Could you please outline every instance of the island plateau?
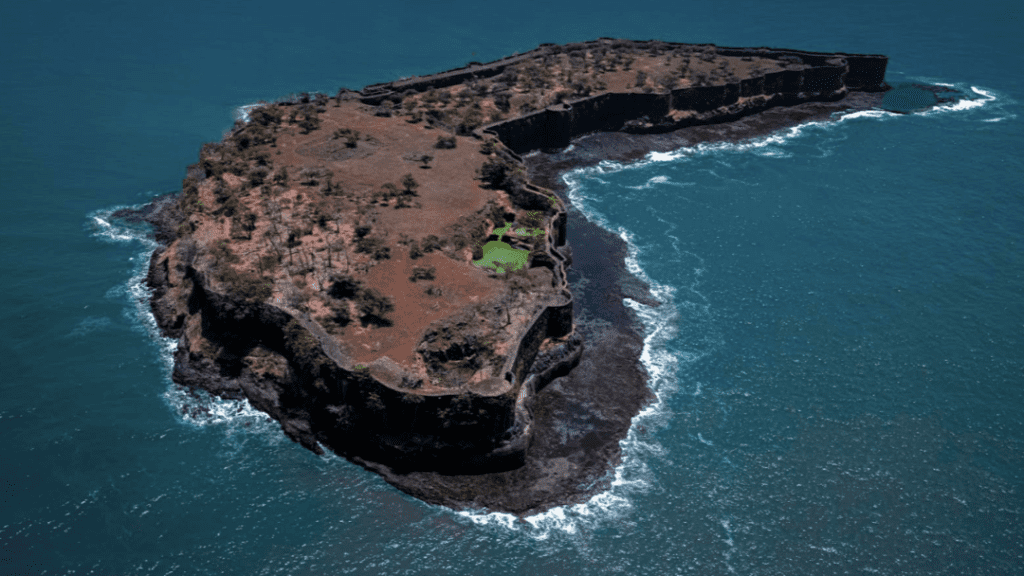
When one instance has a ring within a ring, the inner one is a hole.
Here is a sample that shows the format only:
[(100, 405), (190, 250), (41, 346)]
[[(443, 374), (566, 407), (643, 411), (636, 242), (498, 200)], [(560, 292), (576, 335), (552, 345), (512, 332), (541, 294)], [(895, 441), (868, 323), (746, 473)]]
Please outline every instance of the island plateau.
[[(885, 89), (886, 56), (607, 39), (573, 44), (548, 45), (494, 62), (328, 94), (306, 94), (250, 107), (220, 143), (204, 144), (179, 193), (153, 202), (149, 216), (161, 246), (152, 255), (148, 277), (153, 312), (163, 335), (177, 339), (173, 380), (181, 386), (247, 402), (277, 420), (286, 435), (318, 454), (328, 449), (376, 472), (408, 494), (439, 504), (522, 514), (581, 500), (606, 487), (631, 419), (651, 397), (640, 361), (643, 333), (622, 298), (658, 305), (624, 269), (622, 241), (570, 211), (558, 173), (605, 159), (636, 159), (648, 152), (709, 140), (745, 138), (845, 109), (872, 107)], [(612, 327), (594, 330), (576, 320), (582, 314), (609, 319)], [(586, 299), (575, 288), (587, 278)]]

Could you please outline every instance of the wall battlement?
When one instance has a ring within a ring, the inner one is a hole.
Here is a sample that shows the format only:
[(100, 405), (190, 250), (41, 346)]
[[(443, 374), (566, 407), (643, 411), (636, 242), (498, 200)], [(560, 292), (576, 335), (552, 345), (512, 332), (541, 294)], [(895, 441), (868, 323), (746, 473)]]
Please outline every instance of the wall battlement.
[[(281, 303), (247, 300), (192, 266), (192, 260), (174, 259), (174, 284), (170, 282), (168, 256), (159, 248), (152, 257), (149, 282), (154, 288), (153, 308), (162, 330), (179, 338), (174, 381), (225, 396), (244, 398), (279, 421), (287, 435), (317, 453), (326, 445), (341, 454), (403, 470), (433, 470), (462, 474), (517, 467), (524, 462), (533, 432), (532, 401), (543, 386), (577, 366), (585, 344), (575, 329), (567, 270), (573, 259), (566, 241), (567, 207), (548, 190), (519, 180), (506, 186), (507, 199), (518, 209), (543, 212), (546, 243), (533, 246), (526, 267), (550, 269), (551, 289), (519, 311), (532, 316), (515, 335), (502, 340), (510, 346), (489, 367), (453, 388), (422, 386), (415, 373), (384, 355), (362, 367), (347, 356), (323, 327), (306, 313)], [(525, 172), (524, 155), (532, 151), (566, 148), (574, 138), (599, 131), (665, 132), (692, 125), (724, 122), (775, 106), (840, 99), (850, 91), (884, 91), (886, 56), (811, 52), (765, 48), (736, 48), (603, 38), (593, 41), (559, 46), (546, 44), (528, 52), (487, 63), (476, 63), (437, 74), (368, 86), (359, 92), (341, 90), (336, 100), (378, 106), (406, 95), (494, 77), (519, 64), (557, 54), (589, 49), (642, 51), (655, 55), (677, 47), (698, 54), (780, 61), (745, 77), (673, 88), (685, 82), (663, 84), (659, 92), (637, 79), (644, 89), (602, 90), (585, 97), (537, 101), (544, 108), (472, 128), (471, 135), (492, 143), (486, 154), (505, 163), (515, 172)], [(310, 113), (327, 98), (319, 94), (311, 105), (307, 96), (292, 116)], [(249, 360), (274, 365), (258, 374), (244, 363)], [(390, 116), (390, 107), (382, 105), (378, 115)], [(172, 285), (178, 301), (164, 296)]]

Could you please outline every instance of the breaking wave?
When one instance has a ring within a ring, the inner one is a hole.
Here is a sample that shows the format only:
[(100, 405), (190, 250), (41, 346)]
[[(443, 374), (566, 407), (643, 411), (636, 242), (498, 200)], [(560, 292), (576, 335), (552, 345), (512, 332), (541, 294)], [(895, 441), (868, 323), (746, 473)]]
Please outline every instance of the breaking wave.
[[(491, 527), (516, 532), (536, 540), (546, 540), (555, 535), (572, 535), (611, 524), (626, 517), (634, 507), (634, 497), (652, 489), (657, 482), (648, 463), (665, 456), (666, 450), (651, 436), (651, 431), (660, 428), (671, 416), (666, 403), (680, 388), (679, 369), (703, 359), (721, 344), (712, 333), (697, 350), (677, 350), (672, 343), (679, 331), (681, 311), (685, 309), (687, 324), (696, 317), (704, 328), (710, 328), (712, 313), (706, 299), (698, 290), (699, 279), (703, 271), (703, 260), (692, 254), (684, 255), (698, 261), (690, 284), (682, 288), (690, 293), (677, 302), (677, 288), (656, 282), (648, 276), (642, 265), (648, 251), (639, 246), (635, 233), (609, 222), (587, 195), (583, 180), (603, 185), (609, 184), (602, 176), (628, 170), (638, 170), (653, 164), (675, 162), (696, 157), (716, 156), (726, 166), (730, 154), (755, 154), (766, 157), (787, 158), (794, 153), (788, 149), (790, 141), (813, 134), (819, 136), (817, 147), (823, 157), (831, 154), (832, 143), (847, 138), (840, 129), (847, 122), (866, 120), (893, 120), (904, 115), (879, 109), (837, 113), (832, 120), (808, 122), (762, 137), (739, 142), (704, 143), (668, 152), (651, 152), (641, 160), (628, 164), (604, 160), (594, 167), (582, 168), (563, 175), (572, 209), (579, 210), (588, 220), (620, 236), (628, 246), (627, 270), (648, 285), (661, 306), (652, 307), (627, 299), (623, 302), (636, 313), (644, 329), (644, 345), (640, 360), (650, 376), (648, 383), (656, 399), (634, 417), (626, 438), (620, 441), (622, 463), (609, 473), (610, 487), (584, 503), (557, 507), (521, 519), (512, 514), (477, 511), (458, 511), (455, 516), (473, 525)], [(979, 109), (996, 100), (994, 93), (975, 87), (969, 89), (979, 98), (966, 98), (910, 115), (921, 116)], [(666, 186), (693, 186), (692, 182), (678, 182), (665, 175), (656, 175), (641, 184), (624, 187), (640, 191)], [(702, 395), (702, 382), (694, 381), (693, 396)], [(710, 446), (714, 443), (698, 434), (697, 441)], [(727, 533), (730, 529), (727, 522), (723, 526)]]
[[(87, 218), (87, 226), (92, 236), (104, 242), (140, 245), (140, 250), (130, 257), (131, 275), (125, 282), (108, 290), (106, 296), (111, 299), (123, 299), (128, 305), (123, 315), (139, 330), (145, 333), (155, 345), (167, 384), (162, 396), (167, 404), (179, 417), (183, 423), (198, 427), (222, 426), (229, 430), (241, 428), (275, 431), (274, 438), (284, 437), (268, 415), (254, 408), (245, 400), (226, 400), (201, 391), (190, 391), (171, 381), (177, 340), (162, 335), (150, 306), (151, 292), (146, 283), (150, 257), (158, 245), (152, 238), (148, 225), (129, 222), (113, 217), (116, 212), (123, 209), (137, 209), (142, 206), (116, 206), (91, 212)], [(102, 322), (93, 322), (76, 328), (71, 335), (80, 335), (102, 325)]]

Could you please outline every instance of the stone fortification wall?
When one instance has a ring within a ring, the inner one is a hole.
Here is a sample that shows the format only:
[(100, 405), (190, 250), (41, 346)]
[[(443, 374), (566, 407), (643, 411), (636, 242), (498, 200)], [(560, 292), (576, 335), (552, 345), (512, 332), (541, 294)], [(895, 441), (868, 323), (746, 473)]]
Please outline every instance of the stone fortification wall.
[[(226, 397), (247, 398), (257, 408), (277, 419), (288, 436), (316, 452), (326, 445), (338, 452), (404, 469), (431, 469), (461, 473), (516, 467), (523, 462), (532, 432), (531, 401), (537, 390), (578, 363), (583, 344), (578, 337), (544, 353), (544, 366), (536, 372), (530, 372), (544, 340), (573, 334), (572, 295), (568, 288), (566, 270), (571, 260), (566, 242), (567, 215), (563, 205), (548, 191), (527, 182), (508, 191), (513, 202), (521, 208), (542, 210), (547, 216), (545, 249), (531, 254), (528, 267), (545, 266), (552, 271), (557, 298), (538, 312), (519, 336), (499, 375), (470, 386), (466, 390), (432, 393), (419, 390), (423, 383), (389, 358), (381, 358), (365, 367), (356, 366), (324, 329), (300, 311), (267, 302), (247, 301), (220, 288), (203, 273), (188, 264), (183, 275), (191, 283), (190, 314), (201, 316), (201, 337), (217, 348), (215, 367), (206, 353), (192, 353), (187, 331), (181, 326), (175, 378), (179, 383), (211, 389), (211, 374), (219, 371), (225, 376), (211, 390)], [(270, 377), (252, 372), (244, 360), (257, 348), (264, 348), (288, 363), (288, 373)], [(151, 262), (152, 283), (157, 287), (166, 282), (168, 259), (157, 254)], [(499, 155), (522, 168), (521, 158), (499, 142)]]
[[(667, 131), (691, 125), (729, 120), (737, 117), (736, 110), (723, 110), (739, 103), (740, 98), (768, 97), (767, 101), (749, 104), (745, 113), (769, 106), (790, 105), (809, 100), (835, 100), (843, 97), (848, 90), (877, 91), (886, 89), (884, 78), (887, 62), (887, 56), (816, 52), (765, 48), (737, 48), (708, 45), (697, 46), (659, 41), (633, 41), (602, 38), (594, 41), (558, 46), (546, 44), (526, 53), (483, 64), (475, 63), (442, 73), (369, 86), (362, 91), (362, 102), (376, 105), (387, 98), (409, 90), (422, 91), (450, 86), (473, 79), (498, 75), (510, 66), (553, 53), (598, 47), (613, 49), (626, 47), (643, 50), (666, 50), (683, 47), (711, 50), (722, 56), (767, 58), (786, 62), (792, 69), (767, 73), (731, 83), (683, 88), (664, 93), (605, 93), (555, 106), (484, 127), (483, 131), (498, 136), (509, 149), (520, 154), (539, 149), (555, 149), (567, 146), (572, 138), (598, 131), (618, 131), (635, 121), (652, 124), (647, 131)], [(671, 110), (697, 112), (693, 116), (669, 122), (665, 119)], [(630, 126), (630, 131), (644, 131), (642, 126)], [(721, 115), (707, 114), (723, 108)]]
[[(450, 87), (477, 78), (487, 78), (501, 74), (508, 67), (550, 54), (600, 47), (614, 49), (627, 47), (640, 50), (666, 50), (684, 47), (713, 50), (719, 55), (735, 57), (748, 56), (781, 60), (798, 61), (804, 65), (815, 68), (843, 67), (845, 73), (844, 84), (849, 90), (872, 91), (886, 90), (884, 79), (888, 58), (883, 55), (873, 55), (838, 53), (829, 53), (760, 47), (750, 48), (719, 47), (712, 44), (696, 45), (655, 40), (642, 41), (602, 38), (597, 40), (563, 45), (544, 44), (524, 54), (511, 56), (487, 63), (472, 62), (465, 66), (435, 74), (366, 86), (360, 93), (360, 98), (364, 103), (376, 105), (390, 96), (410, 90), (421, 92), (433, 89)], [(797, 91), (790, 82), (782, 91)], [(818, 79), (813, 77), (812, 82), (817, 83)]]
[[(338, 452), (406, 469), (433, 469), (460, 473), (521, 465), (529, 446), (532, 424), (530, 405), (535, 393), (554, 378), (567, 372), (579, 361), (584, 342), (574, 332), (572, 295), (568, 288), (566, 270), (572, 259), (566, 243), (566, 208), (547, 191), (528, 183), (507, 190), (514, 205), (530, 210), (542, 210), (548, 217), (545, 249), (530, 255), (528, 267), (544, 266), (552, 271), (557, 297), (536, 313), (519, 337), (500, 374), (456, 393), (424, 393), (415, 378), (387, 357), (357, 368), (323, 329), (299, 311), (263, 302), (243, 301), (217, 288), (200, 272), (189, 268), (185, 276), (192, 284), (189, 314), (201, 314), (201, 336), (220, 349), (213, 355), (190, 352), (189, 331), (180, 325), (182, 315), (157, 314), (162, 328), (181, 337), (176, 357), (175, 381), (198, 386), (228, 397), (244, 398), (279, 421), (287, 435), (318, 453), (322, 444)], [(714, 48), (720, 54), (785, 59), (792, 68), (721, 85), (684, 88), (662, 93), (607, 93), (567, 103), (478, 129), (477, 136), (496, 135), (499, 155), (523, 169), (521, 154), (538, 149), (564, 148), (577, 136), (598, 131), (665, 131), (691, 124), (719, 122), (771, 106), (843, 97), (847, 90), (882, 90), (887, 59), (883, 56), (814, 53), (789, 50)], [(543, 45), (528, 53), (485, 64), (475, 64), (438, 74), (371, 86), (352, 96), (372, 105), (408, 90), (424, 91), (500, 74), (508, 67), (544, 54), (602, 44), (656, 50), (678, 44), (604, 39), (566, 46)], [(257, 374), (244, 362), (250, 352), (261, 347), (288, 365), (282, 374)], [(154, 254), (150, 274), (166, 278), (167, 258)], [(165, 305), (159, 292), (154, 293), (154, 311)]]
[[(331, 343), (329, 336), (297, 311), (263, 302), (243, 301), (212, 286), (203, 273), (192, 269), (187, 272), (193, 284), (190, 306), (202, 316), (202, 336), (223, 349), (219, 363), (231, 383), (218, 393), (229, 397), (248, 398), (252, 405), (277, 419), (288, 436), (319, 454), (321, 444), (340, 452), (401, 468), (463, 471), (517, 466), (525, 455), (528, 438), (515, 438), (507, 432), (517, 429), (516, 390), (504, 386), (442, 394), (429, 394), (401, 388), (407, 381), (400, 367), (385, 360), (358, 369)], [(257, 345), (288, 359), (289, 373), (280, 378), (259, 377), (239, 362), (233, 369), (229, 357), (243, 358)], [(200, 355), (188, 359), (189, 337), (183, 333), (174, 380), (189, 386), (194, 363), (203, 361)]]
[[(725, 121), (771, 106), (796, 104), (803, 101), (840, 99), (851, 89), (879, 89), (887, 61), (884, 57), (866, 56), (847, 58), (842, 56), (786, 51), (774, 51), (781, 57), (802, 58), (802, 68), (771, 72), (729, 83), (681, 88), (661, 93), (605, 93), (550, 107), (544, 110), (483, 127), (480, 132), (495, 135), (516, 154), (525, 154), (531, 151), (562, 148), (568, 145), (573, 138), (599, 131), (665, 132), (691, 125)], [(718, 49), (734, 55), (763, 54), (754, 49)], [(672, 110), (697, 113), (676, 119), (668, 118)], [(852, 75), (854, 87), (847, 82)]]

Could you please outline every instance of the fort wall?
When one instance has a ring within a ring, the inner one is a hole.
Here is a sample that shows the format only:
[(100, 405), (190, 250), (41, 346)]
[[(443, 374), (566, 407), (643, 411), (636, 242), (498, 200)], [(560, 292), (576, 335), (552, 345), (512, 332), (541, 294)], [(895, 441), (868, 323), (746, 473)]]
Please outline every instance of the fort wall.
[[(318, 453), (322, 444), (342, 453), (404, 469), (431, 469), (461, 473), (515, 467), (523, 462), (531, 437), (531, 403), (539, 389), (580, 362), (584, 342), (574, 333), (573, 300), (566, 277), (572, 254), (566, 243), (567, 216), (564, 205), (547, 190), (525, 182), (506, 191), (516, 207), (545, 212), (546, 244), (530, 255), (527, 267), (551, 269), (555, 296), (535, 314), (515, 340), (514, 352), (506, 358), (500, 373), (457, 390), (420, 389), (422, 383), (386, 356), (366, 366), (355, 366), (320, 325), (301, 312), (274, 303), (245, 301), (220, 289), (200, 272), (189, 268), (185, 276), (192, 284), (189, 312), (201, 316), (201, 337), (218, 346), (217, 361), (226, 381), (238, 382), (239, 394), (276, 419), (290, 437)], [(608, 92), (554, 105), (545, 109), (478, 128), (475, 136), (496, 139), (497, 154), (517, 168), (524, 168), (521, 155), (532, 151), (565, 148), (576, 137), (599, 131), (664, 132), (690, 125), (723, 122), (773, 106), (842, 98), (849, 90), (876, 91), (885, 89), (884, 77), (887, 60), (885, 56), (836, 54), (762, 48), (701, 47), (721, 55), (778, 59), (789, 67), (732, 82), (682, 88), (660, 92)], [(476, 63), (433, 75), (368, 86), (356, 95), (363, 103), (375, 105), (411, 90), (420, 92), (499, 75), (511, 66), (548, 54), (600, 46), (611, 50), (628, 46), (656, 52), (682, 44), (604, 39), (565, 46), (543, 45), (533, 51), (484, 64)], [(285, 373), (273, 378), (257, 375), (240, 360), (259, 346), (288, 364)], [(177, 357), (175, 380), (188, 384), (191, 363)], [(155, 253), (150, 274), (166, 273), (167, 260)], [(178, 354), (189, 354), (188, 332), (183, 329)], [(205, 362), (198, 354), (192, 363)]]

